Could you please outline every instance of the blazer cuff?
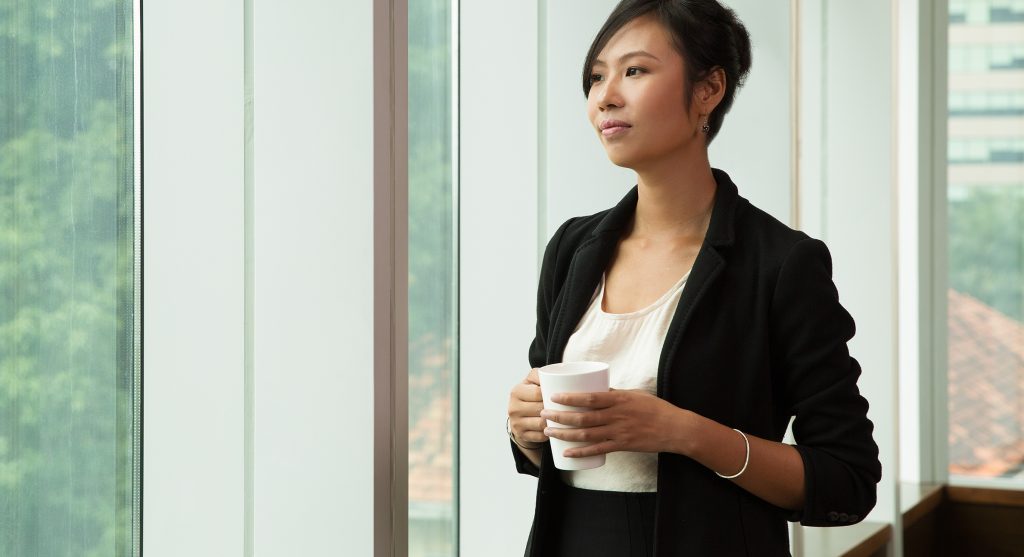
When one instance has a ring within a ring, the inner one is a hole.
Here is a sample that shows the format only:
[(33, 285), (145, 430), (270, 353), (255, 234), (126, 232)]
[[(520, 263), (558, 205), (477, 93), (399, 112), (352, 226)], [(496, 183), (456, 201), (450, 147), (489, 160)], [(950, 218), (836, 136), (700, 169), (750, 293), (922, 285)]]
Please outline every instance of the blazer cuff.
[(844, 463), (823, 452), (807, 446), (793, 445), (798, 451), (804, 463), (805, 475), (805, 502), (802, 510), (790, 511), (787, 519), (794, 522), (799, 521), (803, 526), (820, 527), (844, 526), (860, 522), (871, 511), (876, 502), (875, 489), (876, 481), (863, 478)]
[(516, 467), (517, 472), (521, 474), (527, 474), (535, 477), (539, 477), (540, 470), (515, 444), (510, 438), (509, 440)]

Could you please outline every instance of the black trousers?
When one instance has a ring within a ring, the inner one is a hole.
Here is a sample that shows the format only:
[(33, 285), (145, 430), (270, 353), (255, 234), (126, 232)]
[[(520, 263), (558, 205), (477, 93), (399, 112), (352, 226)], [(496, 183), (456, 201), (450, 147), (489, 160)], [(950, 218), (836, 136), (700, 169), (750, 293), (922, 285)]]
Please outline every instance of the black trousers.
[(566, 493), (565, 506), (560, 518), (561, 524), (554, 530), (559, 532), (556, 551), (550, 554), (557, 557), (651, 557), (653, 553), (653, 540), (655, 501), (656, 494), (652, 492), (642, 493), (584, 489), (565, 484)]

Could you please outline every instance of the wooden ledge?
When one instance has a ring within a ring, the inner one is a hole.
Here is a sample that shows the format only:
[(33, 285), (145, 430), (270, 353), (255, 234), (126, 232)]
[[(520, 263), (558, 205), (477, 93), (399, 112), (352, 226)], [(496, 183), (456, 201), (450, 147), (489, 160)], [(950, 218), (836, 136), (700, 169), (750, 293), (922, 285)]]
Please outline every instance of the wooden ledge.
[(961, 503), (980, 504), (1015, 507), (1024, 507), (1024, 490), (1014, 490), (958, 486), (951, 486), (945, 485), (946, 497), (949, 501)]
[(860, 533), (863, 537), (860, 542), (855, 545), (842, 554), (842, 557), (870, 557), (883, 551), (892, 538), (892, 525), (888, 523), (862, 522), (852, 526), (851, 528), (855, 528), (859, 526), (864, 526)]
[(946, 496), (944, 484), (921, 484), (901, 482), (900, 486), (901, 508), (904, 531), (923, 517), (934, 511)]

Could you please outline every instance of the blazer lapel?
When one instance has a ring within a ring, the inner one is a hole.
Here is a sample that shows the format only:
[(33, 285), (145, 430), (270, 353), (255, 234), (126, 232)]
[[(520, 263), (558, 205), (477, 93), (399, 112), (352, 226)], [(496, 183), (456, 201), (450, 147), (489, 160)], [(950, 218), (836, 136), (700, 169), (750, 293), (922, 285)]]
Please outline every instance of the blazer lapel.
[(739, 200), (737, 188), (726, 173), (718, 169), (711, 168), (717, 184), (714, 206), (708, 229), (666, 334), (659, 361), (657, 384), (657, 393), (660, 398), (668, 399), (671, 395), (667, 391), (667, 371), (674, 358), (692, 315), (708, 289), (718, 278), (726, 266), (726, 259), (721, 249), (732, 245), (734, 241), (734, 227), (737, 204)]
[[(553, 323), (548, 356), (548, 363), (561, 362), (569, 338), (589, 306), (602, 274), (606, 269), (621, 236), (621, 231), (634, 215), (638, 198), (638, 187), (634, 186), (602, 219), (591, 234), (576, 250), (573, 256), (562, 292), (563, 299)], [(717, 184), (714, 204), (708, 230), (683, 291), (679, 303), (671, 321), (660, 356), (657, 389), (659, 397), (666, 398), (664, 371), (674, 357), (692, 314), (707, 289), (719, 276), (727, 263), (719, 248), (731, 245), (734, 240), (734, 215), (739, 198), (737, 189), (725, 171), (711, 168)]]
[(635, 185), (605, 216), (586, 239), (577, 248), (573, 255), (561, 294), (562, 302), (558, 307), (558, 313), (552, 324), (551, 340), (549, 344), (548, 363), (562, 362), (564, 350), (569, 338), (587, 309), (602, 274), (607, 266), (620, 238), (619, 232), (634, 214), (638, 198), (638, 186)]

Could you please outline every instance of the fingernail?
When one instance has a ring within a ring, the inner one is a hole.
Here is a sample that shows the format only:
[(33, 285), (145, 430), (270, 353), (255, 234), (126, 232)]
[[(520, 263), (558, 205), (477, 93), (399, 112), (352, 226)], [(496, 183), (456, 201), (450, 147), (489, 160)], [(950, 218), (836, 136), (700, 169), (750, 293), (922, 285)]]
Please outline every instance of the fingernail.
[(544, 434), (549, 436), (550, 434), (550, 428), (545, 428), (543, 432)]
[(542, 410), (539, 414), (539, 416), (545, 418), (549, 417), (550, 413), (548, 410)]

